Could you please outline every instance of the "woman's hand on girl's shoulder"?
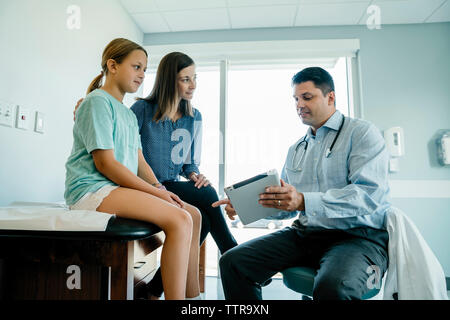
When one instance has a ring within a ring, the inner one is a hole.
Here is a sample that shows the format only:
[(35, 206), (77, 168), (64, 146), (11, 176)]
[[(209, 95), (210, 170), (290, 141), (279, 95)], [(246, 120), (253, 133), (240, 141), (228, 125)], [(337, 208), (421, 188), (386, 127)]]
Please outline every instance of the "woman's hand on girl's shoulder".
[(76, 112), (79, 107), (84, 99), (85, 98), (80, 98), (82, 99), (79, 99), (74, 109), (73, 113), (74, 117), (73, 119), (75, 122), (76, 116)]

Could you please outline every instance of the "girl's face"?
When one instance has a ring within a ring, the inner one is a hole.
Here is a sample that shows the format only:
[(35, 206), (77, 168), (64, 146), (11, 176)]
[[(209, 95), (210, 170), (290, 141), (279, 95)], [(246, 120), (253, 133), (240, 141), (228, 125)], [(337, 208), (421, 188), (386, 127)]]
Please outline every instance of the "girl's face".
[(121, 64), (117, 65), (117, 74), (116, 72), (119, 87), (122, 92), (132, 93), (136, 92), (144, 80), (147, 63), (147, 57), (142, 50), (134, 50), (123, 60)]
[(178, 94), (179, 98), (186, 100), (190, 100), (193, 98), (193, 94), (196, 88), (196, 80), (195, 65), (191, 65), (179, 71), (177, 78), (177, 82)]

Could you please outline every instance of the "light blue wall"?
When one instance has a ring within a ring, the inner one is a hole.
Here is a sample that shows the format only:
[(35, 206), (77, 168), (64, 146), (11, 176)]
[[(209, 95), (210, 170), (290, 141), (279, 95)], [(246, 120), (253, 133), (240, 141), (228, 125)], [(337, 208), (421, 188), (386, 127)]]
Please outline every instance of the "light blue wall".
[[(362, 86), (361, 90), (364, 118), (374, 123), (381, 131), (396, 125), (404, 128), (406, 155), (400, 159), (400, 172), (391, 175), (391, 180), (411, 180), (412, 188), (421, 188), (421, 180), (450, 180), (450, 168), (439, 166), (436, 159), (436, 149), (434, 140), (439, 130), (450, 129), (450, 23), (431, 24), (401, 25), (387, 25), (378, 30), (370, 30), (363, 26), (284, 28), (192, 32), (185, 32), (166, 34), (148, 34), (144, 36), (144, 45), (155, 45), (181, 43), (272, 40), (338, 39), (359, 38), (361, 47), (359, 57)], [(402, 209), (414, 222), (440, 261), (447, 276), (450, 276), (450, 198), (394, 198), (392, 203)]]
[[(79, 0), (73, 2), (69, 0), (57, 0), (35, 1), (25, 0), (5, 1), (1, 0), (0, 5), (0, 74), (0, 100), (27, 107), (31, 112), (31, 120), (26, 131), (15, 128), (0, 126), (0, 206), (5, 206), (14, 201), (37, 201), (41, 202), (64, 201), (65, 163), (72, 147), (73, 108), (77, 100), (84, 95), (89, 84), (101, 71), (101, 54), (108, 42), (117, 37), (124, 37), (142, 44), (143, 33), (122, 7), (118, 0)], [(71, 14), (67, 14), (67, 8), (74, 4), (80, 7), (80, 29), (68, 29), (66, 23)], [(44, 112), (45, 116), (45, 134), (34, 133), (34, 119), (36, 111)]]

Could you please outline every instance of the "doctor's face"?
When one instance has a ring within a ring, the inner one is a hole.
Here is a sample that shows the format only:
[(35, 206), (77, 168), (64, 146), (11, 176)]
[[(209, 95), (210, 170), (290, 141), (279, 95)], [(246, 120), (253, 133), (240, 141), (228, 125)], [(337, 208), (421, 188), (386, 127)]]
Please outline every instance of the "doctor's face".
[(317, 88), (312, 81), (307, 81), (299, 84), (295, 84), (293, 90), (293, 95), (296, 105), (297, 113), (304, 124), (309, 125), (313, 128), (313, 132), (323, 125), (334, 112), (336, 107), (334, 106), (335, 96), (333, 90), (324, 96), (320, 88)]

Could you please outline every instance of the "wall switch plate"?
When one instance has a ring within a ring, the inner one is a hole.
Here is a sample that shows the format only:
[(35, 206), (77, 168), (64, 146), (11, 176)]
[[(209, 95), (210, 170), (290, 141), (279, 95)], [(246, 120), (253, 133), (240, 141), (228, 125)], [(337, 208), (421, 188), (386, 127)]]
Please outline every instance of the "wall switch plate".
[(42, 112), (36, 111), (35, 122), (35, 132), (42, 133), (44, 133), (45, 113), (44, 115)]
[(3, 101), (0, 101), (0, 125), (8, 126), (9, 127), (13, 127), (14, 125), (14, 109), (13, 105)]
[(389, 172), (394, 173), (399, 171), (399, 159), (397, 158), (391, 158), (389, 161)]
[(27, 130), (28, 130), (29, 126), (28, 124), (29, 122), (30, 114), (30, 110), (21, 106), (17, 106), (17, 114), (16, 127), (20, 129)]

